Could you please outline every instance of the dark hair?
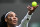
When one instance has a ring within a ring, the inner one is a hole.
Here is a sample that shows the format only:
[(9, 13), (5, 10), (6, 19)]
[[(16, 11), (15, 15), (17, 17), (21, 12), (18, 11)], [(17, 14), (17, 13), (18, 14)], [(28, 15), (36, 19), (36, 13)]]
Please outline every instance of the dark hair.
[(2, 27), (6, 27), (7, 25), (7, 23), (5, 21), (5, 13), (1, 18)]

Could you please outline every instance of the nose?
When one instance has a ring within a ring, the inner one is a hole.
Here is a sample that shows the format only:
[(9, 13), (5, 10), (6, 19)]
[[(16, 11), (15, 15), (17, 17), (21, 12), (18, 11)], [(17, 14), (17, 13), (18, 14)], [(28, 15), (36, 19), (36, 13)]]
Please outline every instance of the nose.
[(15, 19), (16, 19), (16, 17), (12, 18)]

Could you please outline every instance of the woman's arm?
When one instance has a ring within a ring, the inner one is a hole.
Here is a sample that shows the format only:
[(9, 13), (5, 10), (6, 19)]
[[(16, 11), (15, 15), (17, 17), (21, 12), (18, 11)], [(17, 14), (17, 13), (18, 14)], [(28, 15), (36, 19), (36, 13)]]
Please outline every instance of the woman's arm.
[(24, 27), (28, 26), (28, 22), (29, 22), (33, 13), (30, 15), (27, 13), (26, 15), (22, 20), (20, 25), (18, 26)]
[(35, 6), (37, 7), (32, 7), (28, 6), (27, 9), (28, 7), (28, 11), (26, 15), (22, 20), (20, 25), (18, 26), (23, 27), (27, 27), (28, 25), (29, 20), (30, 21), (32, 15), (35, 10), (39, 5)]

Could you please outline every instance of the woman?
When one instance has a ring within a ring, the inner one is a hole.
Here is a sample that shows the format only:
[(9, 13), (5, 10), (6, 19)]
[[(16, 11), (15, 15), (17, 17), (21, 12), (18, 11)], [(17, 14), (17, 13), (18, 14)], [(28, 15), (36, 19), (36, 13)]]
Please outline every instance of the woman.
[[(18, 22), (18, 18), (17, 18), (15, 13), (11, 11), (7, 13), (6, 12), (6, 16), (5, 14), (3, 18), (5, 20), (2, 21), (3, 23), (2, 22), (3, 26), (1, 27), (5, 26), (4, 27), (28, 27), (28, 22), (30, 21), (32, 14), (39, 5), (35, 6), (37, 7), (32, 7), (28, 6), (27, 9), (28, 7), (28, 11), (26, 15), (22, 20), (20, 25), (18, 26), (17, 26)], [(7, 25), (5, 25), (5, 24), (6, 24)]]

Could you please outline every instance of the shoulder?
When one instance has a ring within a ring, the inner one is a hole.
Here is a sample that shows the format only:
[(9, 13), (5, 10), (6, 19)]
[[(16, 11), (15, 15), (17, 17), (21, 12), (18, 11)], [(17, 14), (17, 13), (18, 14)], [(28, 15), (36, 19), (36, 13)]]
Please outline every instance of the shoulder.
[(18, 27), (17, 25), (16, 27)]
[(3, 25), (0, 21), (0, 27), (4, 26)]

